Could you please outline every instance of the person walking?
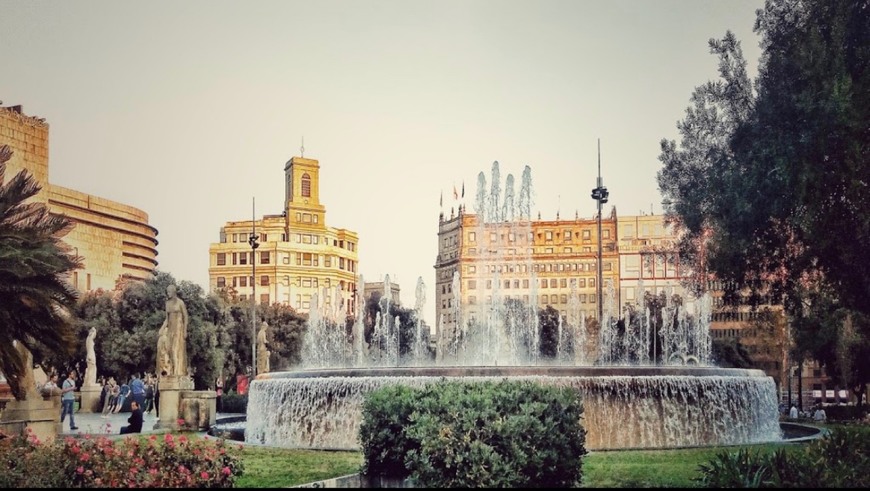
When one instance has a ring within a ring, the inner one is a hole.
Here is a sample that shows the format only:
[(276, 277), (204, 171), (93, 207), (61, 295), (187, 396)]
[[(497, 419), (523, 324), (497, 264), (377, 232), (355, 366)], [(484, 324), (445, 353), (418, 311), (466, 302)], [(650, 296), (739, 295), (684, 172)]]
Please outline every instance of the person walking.
[(102, 414), (102, 418), (108, 418), (108, 414), (114, 411), (116, 405), (120, 390), (114, 378), (110, 377), (107, 383), (107, 396), (103, 407)]
[(223, 384), (223, 380), (221, 376), (217, 377), (215, 385), (216, 397), (216, 412), (221, 413), (222, 411), (222, 404)]
[(144, 413), (149, 415), (154, 406), (154, 387), (153, 380), (149, 377), (145, 384), (145, 401), (142, 407)]
[(76, 383), (76, 372), (72, 370), (69, 374), (67, 379), (63, 382), (62, 393), (62, 403), (61, 424), (63, 424), (66, 415), (69, 414), (70, 420), (70, 430), (76, 430), (79, 428), (75, 426), (74, 417), (74, 410)]
[(120, 386), (119, 393), (117, 400), (116, 406), (113, 413), (119, 413), (122, 409), (124, 403), (126, 399), (130, 394), (130, 387), (126, 382)]

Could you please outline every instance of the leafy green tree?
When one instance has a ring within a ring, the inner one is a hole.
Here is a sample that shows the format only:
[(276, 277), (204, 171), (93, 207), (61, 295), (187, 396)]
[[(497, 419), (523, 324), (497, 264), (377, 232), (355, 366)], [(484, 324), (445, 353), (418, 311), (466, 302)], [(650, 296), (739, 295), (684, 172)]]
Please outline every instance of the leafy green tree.
[(29, 201), (41, 189), (30, 173), (23, 171), (7, 180), (5, 174), (12, 152), (6, 144), (0, 147), (0, 327), (0, 369), (5, 375), (14, 396), (19, 400), (26, 398), (25, 389), (19, 382), (27, 367), (21, 353), (13, 346), (13, 341), (17, 341), (34, 353), (34, 360), (39, 353), (69, 354), (75, 349), (76, 338), (69, 312), (74, 307), (77, 294), (65, 279), (71, 272), (81, 266), (80, 262), (70, 254), (70, 249), (61, 239), (74, 225), (64, 216), (51, 214), (45, 204)]
[[(658, 181), (664, 197), (671, 203), (667, 213), (687, 231), (681, 244), (682, 259), (699, 272), (700, 286), (711, 271), (717, 278), (753, 288), (770, 288), (775, 301), (783, 302), (795, 333), (796, 355), (809, 354), (851, 386), (864, 386), (870, 379), (870, 357), (859, 355), (870, 330), (870, 263), (865, 259), (870, 230), (870, 69), (870, 9), (863, 0), (770, 0), (758, 12), (755, 31), (761, 35), (762, 56), (754, 85), (749, 79), (739, 42), (729, 31), (722, 40), (710, 40), (710, 49), (719, 59), (719, 78), (696, 88), (685, 119), (678, 123), (682, 144), (662, 140)], [(845, 321), (849, 320), (855, 341), (835, 354)]]
[(559, 337), (558, 329), (560, 313), (549, 304), (546, 308), (538, 310), (539, 322), (539, 350), (541, 358), (555, 359), (558, 351)]

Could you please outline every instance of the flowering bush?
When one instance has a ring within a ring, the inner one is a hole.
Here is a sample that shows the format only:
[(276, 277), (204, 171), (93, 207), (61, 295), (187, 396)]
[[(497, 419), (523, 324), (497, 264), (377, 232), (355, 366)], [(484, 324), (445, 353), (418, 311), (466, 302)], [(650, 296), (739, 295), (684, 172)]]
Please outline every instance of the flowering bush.
[(78, 438), (69, 437), (52, 445), (46, 445), (29, 436), (0, 438), (0, 486), (5, 487), (232, 487), (237, 477), (243, 473), (243, 467), (234, 448), (227, 447), (222, 440), (196, 439), (166, 434), (161, 437), (153, 434), (147, 438), (133, 437), (113, 440), (103, 436)]

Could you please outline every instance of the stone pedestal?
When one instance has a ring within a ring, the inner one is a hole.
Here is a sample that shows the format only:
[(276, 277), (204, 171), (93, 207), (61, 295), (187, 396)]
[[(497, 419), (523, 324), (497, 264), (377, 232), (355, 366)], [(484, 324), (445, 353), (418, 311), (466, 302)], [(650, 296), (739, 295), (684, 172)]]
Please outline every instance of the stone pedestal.
[(98, 385), (91, 386), (82, 386), (80, 392), (81, 397), (80, 408), (80, 413), (100, 413), (102, 409), (99, 405), (99, 401), (102, 387)]
[(159, 420), (154, 427), (156, 429), (163, 429), (178, 430), (180, 427), (177, 422), (180, 413), (181, 391), (187, 389), (191, 382), (188, 377), (176, 376), (164, 376), (160, 378), (158, 385), (159, 395)]
[(55, 438), (62, 430), (60, 420), (60, 395), (53, 395), (47, 398), (38, 397), (29, 399), (25, 401), (8, 401), (0, 419), (0, 427), (9, 433), (15, 434), (24, 432), (29, 427), (35, 436), (44, 442), (53, 442)]
[(216, 423), (216, 392), (211, 390), (197, 391), (188, 390), (190, 391), (183, 391), (181, 397), (180, 416), (185, 422), (185, 427), (201, 431), (207, 431), (210, 427)]

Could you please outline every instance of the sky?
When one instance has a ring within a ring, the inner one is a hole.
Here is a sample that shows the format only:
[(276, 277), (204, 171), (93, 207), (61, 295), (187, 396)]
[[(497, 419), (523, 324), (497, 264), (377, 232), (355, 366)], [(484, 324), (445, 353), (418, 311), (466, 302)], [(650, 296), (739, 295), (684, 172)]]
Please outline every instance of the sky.
[(23, 104), (25, 114), (46, 118), (50, 126), (49, 182), (127, 204), (145, 211), (158, 231), (159, 269), (208, 288), (208, 250), (226, 221), (250, 219), (253, 196), (258, 217), (283, 211), (283, 165), (304, 146), (304, 156), (320, 160), (320, 194), (328, 225), (359, 233), (359, 271), (367, 281), (382, 281), (385, 274), (400, 285), (402, 303), (413, 308), (417, 277), (422, 277), (428, 292), (424, 320), (433, 324), (439, 200), (447, 217), (464, 182), (466, 207), (472, 213), (478, 173), (483, 171), (489, 183), (492, 164), (498, 160), (502, 181), (511, 173), (519, 184), (524, 166), (532, 167), (533, 215), (544, 219), (594, 217), (596, 203), (590, 196), (597, 174), (597, 145), (600, 138), (602, 177), (619, 216), (663, 211), (656, 181), (661, 139), (678, 139), (676, 122), (684, 117), (693, 88), (717, 77), (717, 59), (709, 53), (708, 40), (732, 31), (740, 40), (753, 77), (760, 51), (753, 24), (763, 0), (379, 1), (308, 1), (62, 2), (3, 0), (0, 4), (0, 98), (5, 106)]

